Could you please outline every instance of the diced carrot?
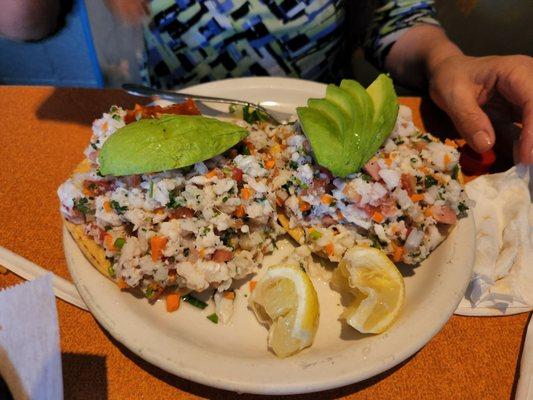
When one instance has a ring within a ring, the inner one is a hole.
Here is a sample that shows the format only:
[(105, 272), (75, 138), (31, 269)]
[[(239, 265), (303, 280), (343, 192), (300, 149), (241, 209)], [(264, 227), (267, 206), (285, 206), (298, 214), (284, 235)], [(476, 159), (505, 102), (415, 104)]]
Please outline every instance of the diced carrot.
[(218, 171), (216, 169), (212, 169), (214, 170), (209, 171), (206, 175), (207, 178), (211, 178), (214, 177), (218, 175)]
[(276, 163), (274, 159), (271, 158), (269, 159), (265, 162), (265, 167), (266, 169), (270, 169), (274, 168), (274, 167)]
[(380, 212), (376, 211), (372, 214), (372, 220), (376, 222), (376, 223), (380, 223), (384, 221), (385, 218), (384, 217)]
[(153, 236), (150, 241), (151, 247), (151, 256), (153, 261), (155, 262), (159, 260), (161, 258), (162, 252), (166, 246), (168, 240), (166, 237), (162, 236)]
[(300, 211), (305, 212), (311, 209), (311, 205), (303, 200), (300, 199), (299, 201), (299, 205)]
[(393, 245), (394, 247), (393, 260), (394, 262), (398, 262), (401, 261), (404, 252), (404, 248), (401, 246), (397, 246)]
[(109, 201), (105, 201), (103, 204), (103, 207), (106, 212), (111, 212), (112, 210), (112, 208)]
[(324, 248), (326, 252), (329, 256), (332, 256), (334, 253), (334, 246), (332, 242), (329, 242)]
[(338, 211), (337, 209), (336, 214), (339, 220), (343, 220), (344, 218), (344, 217), (343, 213), (339, 210)]
[(462, 147), (466, 145), (466, 140), (461, 138), (454, 140), (458, 147)]
[(451, 162), (451, 158), (449, 154), (447, 153), (445, 153), (443, 160), (444, 161), (444, 165), (446, 169), (449, 169), (449, 165)]
[(106, 246), (109, 251), (115, 251), (114, 242), (113, 236), (111, 234), (107, 233), (106, 233), (104, 237), (104, 242)]
[(200, 248), (198, 251), (198, 253), (199, 257), (203, 259), (205, 255), (205, 250), (204, 248)]
[(234, 212), (234, 214), (237, 218), (241, 218), (244, 217), (245, 213), (245, 210), (243, 205), (238, 205), (240, 206), (237, 206)]
[(122, 290), (127, 289), (129, 287), (123, 278), (119, 278), (117, 281), (117, 283), (118, 287)]
[(276, 203), (278, 207), (281, 207), (284, 203), (283, 199), (281, 197), (277, 196), (276, 197)]
[(243, 187), (240, 192), (240, 195), (243, 200), (247, 200), (250, 199), (253, 193), (253, 190), (247, 187)]
[(246, 141), (244, 142), (249, 151), (251, 155), (254, 155), (256, 152), (255, 146), (250, 142)]
[(413, 194), (410, 197), (413, 202), (418, 202), (424, 199), (424, 195), (422, 194), (415, 194), (417, 193)]
[(426, 166), (421, 166), (419, 169), (422, 173), (426, 175), (429, 174), (430, 171), (429, 170)]
[(253, 281), (253, 280), (249, 282), (250, 293), (251, 291), (252, 293), (255, 289), (257, 284), (257, 281)]
[(433, 215), (431, 208), (432, 207), (427, 207), (424, 211), (424, 215), (427, 217), (432, 217)]
[(102, 125), (102, 131), (107, 131), (108, 129), (108, 122), (104, 122)]
[(328, 205), (332, 203), (333, 199), (332, 195), (324, 194), (321, 196), (321, 202), (324, 204)]
[(448, 138), (446, 138), (444, 144), (445, 142), (445, 145), (455, 148), (459, 147), (458, 146), (458, 145), (455, 141)]
[(179, 309), (181, 297), (178, 293), (171, 293), (166, 296), (166, 308), (167, 312), (171, 312), (175, 311)]
[(223, 297), (229, 300), (234, 300), (235, 298), (235, 292), (233, 291), (225, 291), (223, 295)]
[(386, 159), (385, 157), (385, 160), (384, 160), (387, 165), (390, 166), (391, 166), (391, 165), (393, 161), (393, 160), (390, 156), (389, 154)]

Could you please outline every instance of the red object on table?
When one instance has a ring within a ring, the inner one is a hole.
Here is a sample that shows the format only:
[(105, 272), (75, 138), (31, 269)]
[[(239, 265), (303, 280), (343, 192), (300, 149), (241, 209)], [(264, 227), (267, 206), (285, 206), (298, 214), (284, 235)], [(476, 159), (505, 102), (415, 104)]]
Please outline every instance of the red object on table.
[(479, 153), (473, 150), (470, 146), (466, 145), (460, 148), (460, 164), (463, 172), (468, 175), (481, 175), (487, 173), (496, 160), (496, 155), (492, 149), (488, 151), (483, 153)]

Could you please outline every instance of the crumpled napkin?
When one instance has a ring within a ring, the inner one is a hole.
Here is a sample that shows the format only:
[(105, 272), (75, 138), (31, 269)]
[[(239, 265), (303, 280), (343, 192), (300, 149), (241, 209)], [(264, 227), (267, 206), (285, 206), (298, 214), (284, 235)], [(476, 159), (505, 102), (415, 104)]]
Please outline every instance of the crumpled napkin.
[(505, 315), (509, 307), (522, 307), (533, 306), (533, 207), (531, 203), (532, 193), (529, 183), (530, 170), (527, 166), (518, 165), (505, 172), (481, 176), (468, 183), (465, 188), (467, 194), (476, 203), (472, 210), (476, 226), (476, 257), (473, 276), (459, 308), (492, 308)]
[(37, 279), (0, 291), (0, 373), (7, 384), (15, 400), (23, 399), (40, 400), (57, 400), (63, 398), (63, 384), (58, 322), (55, 297), (52, 288), (52, 275), (48, 274)]

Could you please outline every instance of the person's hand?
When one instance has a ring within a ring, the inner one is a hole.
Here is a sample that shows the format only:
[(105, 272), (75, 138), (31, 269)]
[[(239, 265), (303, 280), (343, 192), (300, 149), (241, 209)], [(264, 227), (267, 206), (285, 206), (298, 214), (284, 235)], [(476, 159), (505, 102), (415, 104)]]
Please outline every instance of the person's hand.
[(512, 56), (469, 57), (462, 54), (455, 54), (444, 58), (428, 68), (428, 75), (430, 95), (437, 105), (448, 113), (460, 133), (475, 151), (484, 152), (493, 147), (495, 140), (495, 134), (490, 119), (481, 107), (497, 105), (497, 111), (523, 124), (519, 141), (518, 156), (522, 163), (533, 164), (533, 58), (519, 55)]
[(109, 9), (117, 18), (126, 23), (132, 25), (140, 24), (145, 16), (149, 15), (149, 8), (147, 0), (106, 0), (106, 4)]

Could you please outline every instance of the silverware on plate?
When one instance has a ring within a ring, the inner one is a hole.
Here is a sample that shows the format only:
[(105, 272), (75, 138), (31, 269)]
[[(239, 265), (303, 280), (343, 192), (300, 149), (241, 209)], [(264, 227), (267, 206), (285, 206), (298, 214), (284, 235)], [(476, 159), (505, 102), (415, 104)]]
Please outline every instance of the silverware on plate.
[(247, 106), (256, 109), (264, 113), (276, 124), (281, 124), (281, 122), (270, 112), (265, 108), (259, 104), (241, 100), (191, 94), (184, 92), (178, 92), (167, 90), (157, 89), (142, 85), (126, 83), (122, 85), (122, 89), (132, 95), (144, 97), (158, 97), (165, 100), (176, 101), (186, 100), (188, 98), (201, 102), (220, 103), (246, 107)]

